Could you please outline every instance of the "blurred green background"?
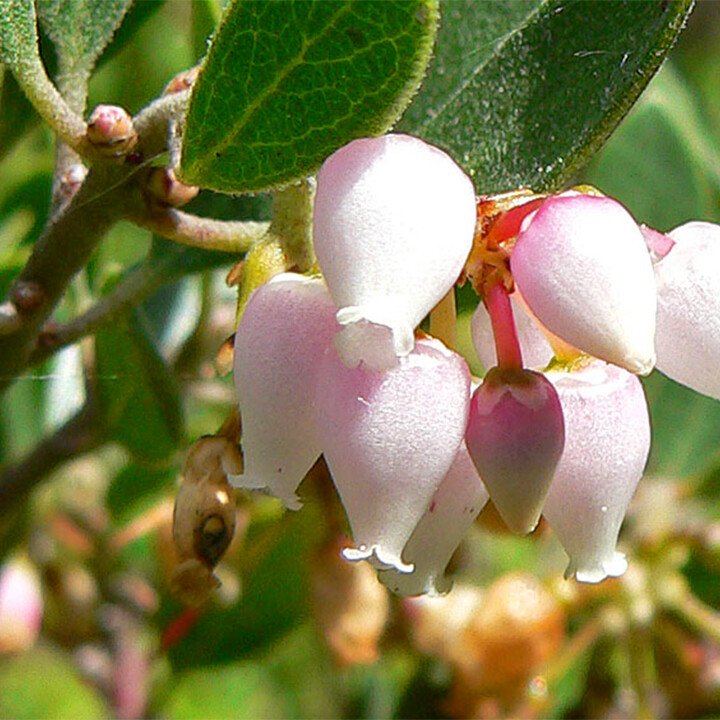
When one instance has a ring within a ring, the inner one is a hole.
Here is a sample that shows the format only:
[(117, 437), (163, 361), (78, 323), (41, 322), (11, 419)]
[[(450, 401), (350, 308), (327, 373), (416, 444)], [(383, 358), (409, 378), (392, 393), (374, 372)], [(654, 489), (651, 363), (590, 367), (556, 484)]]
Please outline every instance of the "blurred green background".
[[(236, 298), (224, 281), (230, 262), (202, 273), (194, 251), (172, 255), (174, 278), (126, 319), (104, 333), (96, 361), (102, 382), (134, 399), (122, 410), (124, 427), (67, 462), (56, 463), (21, 512), (0, 526), (0, 717), (320, 718), (443, 717), (718, 717), (720, 699), (720, 405), (654, 374), (646, 382), (654, 433), (652, 457), (622, 538), (632, 563), (627, 578), (587, 589), (562, 581), (563, 553), (546, 528), (523, 540), (506, 535), (491, 511), (485, 511), (454, 562), (460, 588), (436, 604), (387, 598), (370, 577), (337, 566), (334, 516), (338, 511), (321, 468), (303, 485), (304, 512), (285, 515), (275, 500), (248, 496), (240, 502), (238, 540), (218, 569), (224, 587), (202, 610), (185, 609), (168, 591), (174, 561), (169, 540), (173, 500), (183, 451), (192, 440), (218, 429), (234, 402), (231, 378), (220, 376), (213, 359), (233, 330)], [(720, 220), (720, 3), (701, 0), (672, 55), (604, 149), (578, 177), (622, 201), (639, 221), (664, 231), (691, 219)], [(137, 32), (119, 40), (92, 80), (89, 107), (101, 102), (119, 103), (134, 113), (156, 96), (173, 76), (201, 59), (218, 14), (213, 2), (172, 0), (165, 3), (138, 2)], [(52, 173), (52, 138), (5, 76), (0, 111), (0, 288), (3, 296), (45, 220)], [(94, 348), (81, 342), (18, 380), (0, 406), (0, 458), (11, 465), (33, 451), (41, 436), (56, 433), (82, 406), (86, 390), (82, 369)], [(60, 308), (59, 318), (72, 317), (149, 251), (151, 235), (124, 223), (111, 232)], [(233, 198), (202, 192), (189, 209), (222, 218), (268, 218), (269, 202), (265, 196)], [(34, 597), (42, 606), (42, 627), (25, 635), (3, 624), (3, 591), (11, 568), (16, 574), (15, 596), (30, 615)], [(529, 596), (525, 615), (507, 618), (512, 583), (524, 583)], [(159, 395), (183, 417), (182, 427), (155, 410)], [(168, 378), (152, 363), (156, 346), (173, 371)]]

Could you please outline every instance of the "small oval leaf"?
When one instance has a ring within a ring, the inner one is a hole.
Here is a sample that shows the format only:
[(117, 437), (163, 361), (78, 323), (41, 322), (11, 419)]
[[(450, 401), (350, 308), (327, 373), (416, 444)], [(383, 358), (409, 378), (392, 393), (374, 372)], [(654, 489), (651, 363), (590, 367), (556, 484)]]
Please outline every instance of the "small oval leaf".
[(354, 0), (335, 2), (300, 0), (233, 0), (226, 11), (192, 95), (187, 118), (181, 158), (182, 177), (185, 182), (227, 192), (255, 191), (288, 183), (312, 173), (329, 154), (355, 137), (382, 133), (392, 125), (417, 89), (429, 60), (437, 19), (436, 0), (388, 0), (381, 2)]

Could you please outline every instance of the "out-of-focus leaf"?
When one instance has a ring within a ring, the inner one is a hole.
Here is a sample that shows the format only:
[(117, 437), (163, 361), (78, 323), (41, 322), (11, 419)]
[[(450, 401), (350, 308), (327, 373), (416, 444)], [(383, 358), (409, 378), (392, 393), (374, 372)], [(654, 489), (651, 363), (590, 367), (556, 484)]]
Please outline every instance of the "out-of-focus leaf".
[(713, 219), (717, 211), (713, 201), (720, 193), (720, 155), (709, 139), (710, 134), (697, 106), (697, 100), (689, 91), (670, 64), (666, 64), (636, 105), (583, 176), (584, 181), (597, 185), (602, 191), (622, 201), (638, 220), (664, 232), (692, 219)]
[(73, 670), (70, 658), (60, 652), (47, 648), (37, 647), (0, 663), (0, 716), (17, 720), (55, 719), (82, 720), (98, 720), (109, 717), (109, 712), (96, 690), (81, 680)]
[(88, 76), (96, 61), (111, 39), (133, 0), (103, 0), (99, 3), (95, 0), (36, 0), (38, 14), (44, 30), (54, 43), (57, 53), (60, 72), (67, 75), (76, 74)]
[(691, 5), (691, 0), (607, 0), (597, 3), (557, 0), (485, 2), (446, 3), (438, 41), (437, 58), (418, 97), (400, 126), (448, 150), (473, 178), (478, 191), (486, 193), (524, 186), (540, 189), (557, 189), (591, 157), (625, 114), (659, 66), (681, 28)]
[(137, 457), (148, 460), (163, 459), (175, 451), (183, 437), (183, 417), (178, 390), (175, 379), (159, 353), (147, 329), (145, 317), (137, 309), (127, 317), (99, 331), (96, 336), (96, 361), (98, 392), (104, 420), (110, 430), (112, 438), (123, 444)]
[(275, 687), (260, 663), (242, 662), (211, 668), (200, 668), (182, 673), (178, 677), (174, 688), (161, 710), (161, 716), (174, 720), (194, 720), (200, 717), (210, 720), (231, 720), (288, 717), (284, 689)]
[(193, 48), (195, 56), (199, 59), (203, 58), (207, 52), (210, 39), (219, 24), (222, 14), (222, 5), (219, 0), (194, 0), (192, 7), (192, 32)]
[(329, 154), (355, 137), (382, 133), (392, 125), (417, 89), (429, 60), (437, 19), (436, 0), (337, 1), (281, 0), (232, 1), (227, 8), (193, 92), (187, 118), (181, 160), (182, 177), (186, 182), (227, 192), (255, 191), (291, 182), (313, 172)]
[[(37, 124), (39, 117), (33, 107), (19, 87), (13, 75), (5, 71), (0, 96), (0, 160), (2, 160), (17, 140)], [(22, 122), (17, 120), (22, 117)]]
[(132, 463), (123, 468), (113, 479), (110, 484), (106, 496), (106, 506), (114, 521), (119, 524), (129, 521), (154, 504), (160, 495), (172, 487), (176, 476), (176, 470), (172, 467), (167, 468), (150, 466), (146, 464)]
[(317, 544), (323, 531), (323, 522), (317, 505), (308, 503), (302, 512), (287, 514), (280, 525), (274, 523), (270, 531), (281, 533), (273, 545), (264, 534), (268, 527), (253, 530), (243, 544), (250, 550), (257, 543), (263, 543), (263, 558), (243, 579), (243, 589), (240, 601), (237, 606), (218, 612), (209, 612), (202, 617), (192, 631), (182, 642), (171, 649), (170, 658), (175, 670), (204, 664), (229, 662), (267, 647), (302, 623), (309, 616), (307, 560), (311, 548)]
[(683, 477), (697, 475), (706, 471), (720, 460), (720, 402), (695, 392), (670, 380), (657, 371), (642, 380), (649, 403), (653, 433), (651, 454), (647, 470), (649, 474)]

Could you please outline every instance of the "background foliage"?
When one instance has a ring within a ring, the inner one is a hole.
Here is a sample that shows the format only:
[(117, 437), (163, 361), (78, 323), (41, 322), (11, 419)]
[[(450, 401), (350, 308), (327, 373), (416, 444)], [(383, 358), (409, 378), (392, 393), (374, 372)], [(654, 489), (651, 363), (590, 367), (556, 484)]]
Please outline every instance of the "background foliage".
[[(202, 611), (189, 611), (169, 594), (169, 529), (177, 475), (189, 441), (218, 429), (234, 402), (231, 380), (213, 363), (222, 343), (233, 332), (236, 296), (223, 280), (237, 257), (177, 245), (126, 222), (112, 228), (55, 313), (61, 323), (90, 308), (133, 272), (149, 273), (155, 292), (96, 333), (21, 374), (0, 403), (0, 459), (7, 469), (43, 446), (49, 463), (36, 470), (43, 481), (29, 499), (8, 497), (0, 528), (0, 559), (28, 556), (42, 579), (45, 614), (40, 639), (22, 652), (0, 654), (0, 717), (442, 717), (472, 712), (460, 702), (448, 659), (419, 649), (412, 619), (395, 600), (378, 662), (367, 666), (338, 667), (322, 638), (323, 622), (311, 595), (328, 526), (324, 483), (316, 477), (303, 485), (304, 512), (286, 515), (270, 498), (251, 498), (241, 506), (238, 542), (220, 569), (224, 590)], [(720, 13), (714, 2), (701, 2), (668, 60), (604, 147), (596, 152), (651, 78), (688, 8), (687, 2), (562, 2), (558, 0), (451, 0), (442, 4), (437, 50), (426, 80), (397, 126), (449, 149), (485, 194), (525, 185), (539, 190), (588, 181), (623, 202), (639, 221), (665, 231), (691, 218), (720, 222)], [(604, 607), (632, 618), (633, 588), (613, 583), (579, 598), (558, 583), (564, 560), (556, 543), (546, 532), (526, 539), (509, 538), (486, 512), (457, 560), (459, 578), (483, 589), (512, 571), (542, 578), (568, 614), (568, 644), (536, 673), (548, 683), (543, 692), (523, 680), (518, 705), (534, 716), (714, 716), (720, 710), (720, 628), (712, 611), (719, 611), (720, 405), (655, 374), (646, 381), (655, 440), (647, 475), (626, 535), (631, 557), (660, 576), (671, 561), (702, 604), (664, 615), (655, 623), (628, 622), (622, 631), (572, 645)], [(293, 28), (262, 20), (272, 3), (239, 3), (227, 18), (191, 106), (182, 163), (188, 178), (210, 188), (255, 192), (310, 172), (348, 137), (382, 129), (394, 120), (417, 85), (432, 36), (433, 2), (418, 2), (393, 15), (392, 5), (342, 28), (346, 46), (328, 40), (314, 46), (342, 77), (356, 73), (356, 98), (333, 98), (312, 71), (321, 59), (286, 74), (287, 57), (258, 58), (271, 82), (254, 87), (237, 68), (233, 52), (249, 12), (265, 51), (300, 25), (304, 44), (281, 43), (293, 63), (313, 36), (324, 37), (323, 13), (356, 13), (359, 2), (285, 4), (300, 13)], [(37, 2), (43, 60), (60, 88), (84, 105), (68, 76), (91, 72), (88, 106), (115, 102), (135, 113), (158, 95), (169, 79), (202, 59), (223, 10), (215, 0), (134, 3), (104, 54), (103, 50), (128, 3)], [(53, 171), (52, 137), (6, 70), (0, 97), (0, 292), (3, 296), (25, 263), (47, 218)], [(271, 199), (263, 193), (233, 196), (204, 191), (187, 208), (194, 213), (229, 220), (270, 218)], [(53, 440), (81, 410), (92, 381), (100, 418), (88, 443), (53, 463)], [(245, 136), (230, 167), (202, 157), (248, 103), (258, 112), (243, 117)], [(9, 64), (25, 62), (30, 24), (1, 12), (2, 56)], [(320, 99), (302, 116), (291, 99), (311, 88)], [(490, 716), (512, 711), (505, 704), (478, 704), (471, 711)], [(227, 106), (213, 119), (203, 103), (220, 92)], [(461, 326), (467, 327), (472, 300), (460, 292)], [(349, 115), (345, 102), (357, 113), (335, 134), (333, 117)], [(23, 3), (6, 0), (3, 9), (22, 13)], [(639, 660), (627, 643), (648, 650)], [(13, 46), (8, 24), (22, 35)], [(284, 155), (272, 150), (282, 137)], [(487, 699), (503, 695), (491, 686)]]

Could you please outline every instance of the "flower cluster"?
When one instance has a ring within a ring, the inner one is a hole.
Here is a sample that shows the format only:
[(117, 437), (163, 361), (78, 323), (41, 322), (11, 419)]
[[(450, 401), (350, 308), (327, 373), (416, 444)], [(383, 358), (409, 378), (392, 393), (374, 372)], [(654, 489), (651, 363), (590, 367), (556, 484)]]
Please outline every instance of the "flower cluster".
[[(693, 222), (665, 235), (637, 224), (620, 203), (585, 189), (547, 197), (521, 193), (477, 201), (470, 180), (446, 153), (407, 135), (353, 141), (329, 157), (318, 174), (314, 218), (314, 243), (322, 278), (284, 272), (255, 290), (245, 307), (235, 338), (235, 376), (243, 428), (244, 472), (229, 478), (238, 487), (266, 489), (294, 510), (301, 506), (295, 490), (320, 455), (324, 456), (349, 519), (355, 545), (342, 550), (345, 559), (370, 561), (385, 584), (400, 594), (440, 593), (450, 588), (444, 572), (451, 555), (490, 496), (511, 530), (528, 534), (544, 514), (569, 555), (568, 574), (590, 583), (623, 573), (627, 563), (615, 547), (624, 514), (643, 471), (650, 447), (649, 413), (637, 374), (648, 374), (655, 365), (677, 381), (720, 399), (720, 376), (715, 369), (720, 348), (720, 226)], [(475, 384), (464, 358), (417, 327), (463, 275), (482, 298), (473, 319), (473, 341), (488, 373)]]

